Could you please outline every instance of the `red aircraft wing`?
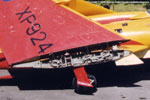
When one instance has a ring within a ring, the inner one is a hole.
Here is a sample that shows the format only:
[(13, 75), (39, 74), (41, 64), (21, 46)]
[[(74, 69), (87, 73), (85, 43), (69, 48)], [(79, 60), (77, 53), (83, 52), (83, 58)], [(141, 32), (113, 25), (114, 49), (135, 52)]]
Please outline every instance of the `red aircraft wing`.
[(105, 42), (118, 40), (122, 40), (124, 39), (119, 36), (118, 36), (113, 33), (102, 27), (71, 11), (61, 6), (57, 5), (53, 1), (49, 0), (1, 0), (0, 3), (0, 48), (2, 48), (2, 50), (9, 64), (10, 65), (31, 58), (49, 53), (51, 53), (69, 49), (74, 48), (90, 45)]

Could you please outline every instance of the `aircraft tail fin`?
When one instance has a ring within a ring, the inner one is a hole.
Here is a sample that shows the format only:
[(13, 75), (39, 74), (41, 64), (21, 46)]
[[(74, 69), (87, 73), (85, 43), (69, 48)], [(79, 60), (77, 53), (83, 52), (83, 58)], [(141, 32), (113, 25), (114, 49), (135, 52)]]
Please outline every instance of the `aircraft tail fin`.
[(145, 63), (143, 61), (138, 58), (135, 54), (132, 54), (128, 56), (118, 60), (114, 63), (116, 63), (116, 66), (124, 66), (135, 65), (139, 65)]

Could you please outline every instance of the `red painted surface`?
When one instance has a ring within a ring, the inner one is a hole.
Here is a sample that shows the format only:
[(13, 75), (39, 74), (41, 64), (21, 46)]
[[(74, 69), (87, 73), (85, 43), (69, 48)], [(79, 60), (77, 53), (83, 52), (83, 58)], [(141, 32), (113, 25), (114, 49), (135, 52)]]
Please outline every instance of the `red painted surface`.
[(2, 59), (6, 57), (2, 54), (4, 53), (0, 53), (0, 59)]
[(123, 43), (119, 44), (122, 45), (143, 45), (143, 44), (136, 41), (130, 40), (130, 41)]
[(12, 79), (14, 77), (10, 75), (5, 75), (7, 76), (0, 76), (0, 80), (3, 79)]
[(85, 67), (80, 67), (78, 68), (74, 68), (74, 73), (77, 79), (77, 84), (81, 86), (92, 87), (94, 86), (90, 83), (90, 81), (87, 76), (87, 74), (84, 68)]
[(9, 69), (9, 67), (8, 63), (5, 58), (3, 54), (1, 52), (0, 54), (0, 69)]
[[(12, 0), (7, 2), (1, 1), (0, 2), (0, 45), (7, 60), (9, 64), (9, 65), (37, 56), (60, 51), (89, 45), (111, 41), (119, 40), (123, 40), (124, 39), (116, 35), (104, 28), (99, 26), (92, 22), (60, 6), (55, 4), (53, 1), (49, 0)], [(44, 49), (44, 52), (41, 52), (41, 48)]]
[(108, 24), (112, 22), (122, 21), (129, 20), (129, 18), (117, 18), (113, 19), (103, 20), (96, 21), (102, 24)]

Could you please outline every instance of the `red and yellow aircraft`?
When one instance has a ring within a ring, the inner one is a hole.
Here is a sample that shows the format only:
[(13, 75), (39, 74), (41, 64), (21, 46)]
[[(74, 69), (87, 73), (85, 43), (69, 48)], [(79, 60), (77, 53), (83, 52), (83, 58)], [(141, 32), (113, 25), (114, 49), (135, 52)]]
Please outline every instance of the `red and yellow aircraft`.
[[(33, 68), (59, 68), (72, 67), (76, 78), (74, 78), (73, 83), (76, 92), (81, 93), (87, 92), (87, 91), (92, 93), (96, 88), (96, 78), (92, 75), (87, 75), (84, 66), (112, 61), (116, 61), (116, 65), (131, 65), (144, 63), (138, 58), (149, 58), (150, 56), (149, 52), (150, 44), (149, 39), (150, 37), (149, 32), (150, 34), (149, 12), (125, 12), (117, 13), (97, 5), (91, 4), (85, 1), (81, 0), (35, 0), (1, 0), (0, 3), (0, 49), (0, 69), (6, 69)], [(11, 78), (14, 76), (1, 76), (0, 79), (6, 79)], [(132, 62), (129, 60), (132, 59)]]

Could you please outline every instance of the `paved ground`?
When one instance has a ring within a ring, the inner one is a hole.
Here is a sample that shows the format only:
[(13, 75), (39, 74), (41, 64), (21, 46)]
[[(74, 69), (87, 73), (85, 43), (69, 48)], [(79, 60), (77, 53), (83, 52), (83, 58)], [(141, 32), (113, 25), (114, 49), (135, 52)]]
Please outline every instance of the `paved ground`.
[[(71, 86), (72, 82), (71, 82), (74, 75), (73, 74), (71, 69), (48, 70), (26, 70), (10, 71), (10, 73), (16, 76), (14, 79), (10, 80), (1, 80), (0, 83), (0, 100), (150, 100), (150, 62), (145, 60), (146, 65), (135, 66), (121, 67), (117, 67), (112, 63), (102, 64), (86, 68), (87, 72), (96, 76), (98, 83), (98, 88), (97, 92), (92, 95), (81, 95), (74, 93), (74, 92)], [(8, 72), (4, 71), (0, 71), (0, 74), (5, 74)]]

